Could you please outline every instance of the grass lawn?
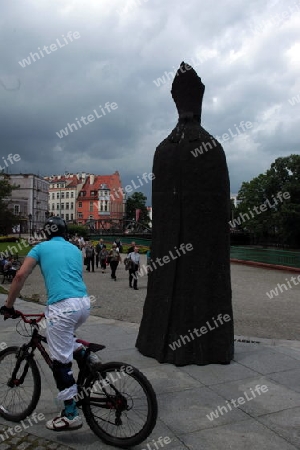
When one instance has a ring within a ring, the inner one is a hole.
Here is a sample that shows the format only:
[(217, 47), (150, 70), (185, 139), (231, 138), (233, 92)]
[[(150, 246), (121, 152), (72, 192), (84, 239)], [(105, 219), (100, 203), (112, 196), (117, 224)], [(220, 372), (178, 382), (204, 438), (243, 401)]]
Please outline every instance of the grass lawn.
[(32, 247), (28, 245), (28, 247), (25, 246), (14, 242), (0, 242), (0, 253), (2, 252), (6, 252), (6, 250), (10, 250), (12, 254), (14, 254), (18, 253), (19, 256), (26, 256), (29, 251)]
[(4, 289), (1, 285), (0, 287), (0, 294), (8, 294), (8, 290)]

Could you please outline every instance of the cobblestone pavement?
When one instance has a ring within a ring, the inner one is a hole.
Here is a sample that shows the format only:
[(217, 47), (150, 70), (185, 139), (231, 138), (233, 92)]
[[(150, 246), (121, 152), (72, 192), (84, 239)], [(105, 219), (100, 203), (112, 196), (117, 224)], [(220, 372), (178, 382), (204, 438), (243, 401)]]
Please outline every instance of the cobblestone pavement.
[[(65, 446), (58, 443), (41, 438), (25, 432), (24, 431), (17, 434), (12, 435), (7, 426), (4, 427), (0, 425), (0, 439), (1, 441), (0, 446), (0, 450), (72, 450), (71, 447)], [(4, 440), (2, 439), (7, 436), (5, 436), (5, 432), (9, 437)]]
[[(291, 283), (292, 288), (282, 288), (283, 292), (279, 292), (278, 296), (270, 299), (266, 293), (275, 288), (278, 283), (287, 285), (288, 281), (297, 274), (283, 271), (260, 268), (237, 264), (231, 264), (235, 333), (239, 335), (266, 338), (300, 340), (300, 313), (299, 302), (300, 284), (296, 286)], [(89, 294), (96, 297), (92, 310), (93, 315), (130, 322), (140, 323), (143, 311), (143, 306), (147, 290), (147, 275), (140, 278), (138, 284), (138, 291), (129, 288), (128, 275), (124, 268), (124, 264), (122, 262), (117, 269), (117, 282), (111, 280), (109, 267), (104, 275), (99, 268), (95, 268), (95, 273), (84, 271), (84, 278), (87, 285)], [(22, 291), (24, 297), (40, 298), (40, 303), (45, 303), (46, 299), (44, 284), (39, 268), (36, 268), (28, 279)], [(146, 256), (142, 255), (142, 264), (146, 264)], [(2, 287), (10, 287), (6, 282)], [(126, 255), (122, 255), (123, 260)]]

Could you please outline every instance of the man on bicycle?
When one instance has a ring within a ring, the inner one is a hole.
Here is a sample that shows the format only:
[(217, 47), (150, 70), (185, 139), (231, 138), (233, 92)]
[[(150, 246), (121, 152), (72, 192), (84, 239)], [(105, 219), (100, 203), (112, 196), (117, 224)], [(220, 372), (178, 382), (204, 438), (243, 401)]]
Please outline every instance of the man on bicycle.
[(77, 393), (77, 386), (71, 369), (74, 351), (79, 355), (82, 351), (82, 345), (75, 341), (74, 332), (88, 318), (90, 310), (90, 301), (85, 284), (82, 277), (83, 264), (81, 251), (75, 246), (65, 240), (67, 229), (65, 221), (59, 217), (50, 217), (44, 225), (44, 232), (48, 240), (37, 245), (30, 250), (23, 264), (17, 273), (12, 283), (5, 305), (1, 309), (1, 313), (15, 315), (13, 306), (27, 278), (38, 263), (44, 278), (48, 299), (45, 314), (47, 322), (46, 335), (50, 353), (53, 360), (53, 373), (59, 392), (58, 399), (64, 401), (64, 409), (60, 415), (47, 422), (46, 427), (54, 431), (73, 430), (80, 428), (82, 424), (74, 398)]

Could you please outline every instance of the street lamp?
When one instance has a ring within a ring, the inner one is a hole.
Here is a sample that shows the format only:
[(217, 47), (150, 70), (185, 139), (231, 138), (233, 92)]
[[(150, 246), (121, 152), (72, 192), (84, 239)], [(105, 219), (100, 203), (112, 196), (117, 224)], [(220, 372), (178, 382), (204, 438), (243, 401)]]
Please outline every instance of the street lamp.
[(29, 226), (30, 238), (32, 235), (32, 231), (31, 227), (32, 221), (32, 215), (31, 212), (28, 216), (29, 222), (30, 228)]

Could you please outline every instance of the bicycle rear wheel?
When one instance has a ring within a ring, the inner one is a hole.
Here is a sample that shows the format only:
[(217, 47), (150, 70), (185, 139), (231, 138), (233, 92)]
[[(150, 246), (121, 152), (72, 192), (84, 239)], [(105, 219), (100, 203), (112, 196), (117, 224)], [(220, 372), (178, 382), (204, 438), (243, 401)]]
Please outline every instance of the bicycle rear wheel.
[[(24, 419), (34, 411), (40, 397), (41, 389), (41, 380), (39, 371), (35, 362), (32, 357), (25, 357), (18, 360), (18, 356), (20, 349), (19, 347), (10, 347), (0, 352), (0, 415), (6, 419), (14, 422), (18, 422)], [(14, 376), (12, 372), (19, 366)]]
[(137, 445), (144, 441), (152, 431), (156, 423), (157, 417), (157, 402), (155, 393), (150, 383), (147, 379), (138, 369), (120, 362), (112, 362), (104, 364), (99, 363), (93, 366), (93, 373), (88, 380), (84, 389), (85, 396), (82, 407), (86, 420), (92, 431), (106, 443), (112, 445), (125, 448)]

